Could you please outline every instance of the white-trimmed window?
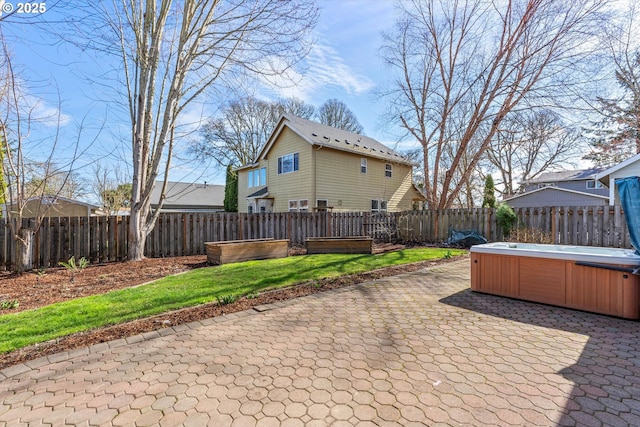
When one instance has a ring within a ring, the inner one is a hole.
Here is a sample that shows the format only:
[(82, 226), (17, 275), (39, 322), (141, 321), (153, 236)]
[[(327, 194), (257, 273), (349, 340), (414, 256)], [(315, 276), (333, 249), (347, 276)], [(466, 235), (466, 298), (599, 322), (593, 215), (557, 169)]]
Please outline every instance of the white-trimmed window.
[(298, 200), (289, 200), (289, 212), (297, 212), (298, 210)]
[(284, 174), (293, 172), (299, 170), (299, 157), (298, 153), (291, 153), (278, 158), (278, 174)]
[(254, 206), (253, 202), (248, 202), (248, 205), (247, 212), (250, 213), (250, 214), (254, 212)]
[(251, 170), (248, 173), (248, 178), (247, 182), (249, 188), (262, 186), (266, 186), (266, 167), (263, 168)]
[(586, 188), (589, 189), (598, 189), (603, 188), (603, 184), (598, 180), (590, 180), (586, 181)]
[(316, 207), (320, 209), (326, 209), (328, 206), (328, 200), (326, 199), (317, 199), (316, 203)]
[(361, 162), (360, 169), (361, 173), (367, 174), (367, 159), (365, 158), (361, 158)]
[(299, 201), (299, 211), (302, 212), (308, 212), (308, 200), (304, 199), (300, 200)]
[(371, 211), (374, 212), (386, 212), (387, 210), (387, 201), (380, 199), (372, 199), (371, 202)]
[(392, 177), (392, 173), (393, 169), (392, 164), (387, 163), (386, 165), (385, 163), (385, 177), (391, 178)]

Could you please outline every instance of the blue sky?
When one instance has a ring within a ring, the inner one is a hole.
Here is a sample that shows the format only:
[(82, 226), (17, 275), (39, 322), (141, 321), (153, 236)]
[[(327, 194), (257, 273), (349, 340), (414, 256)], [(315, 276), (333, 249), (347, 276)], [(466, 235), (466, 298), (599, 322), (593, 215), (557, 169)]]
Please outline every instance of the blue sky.
[[(91, 177), (91, 164), (99, 159), (106, 163), (114, 161), (119, 154), (114, 141), (120, 137), (126, 140), (128, 123), (114, 123), (114, 108), (100, 99), (104, 97), (103, 88), (83, 77), (100, 68), (92, 58), (63, 43), (51, 44), (52, 36), (41, 28), (10, 22), (2, 22), (2, 30), (14, 55), (14, 62), (27, 83), (25, 90), (39, 117), (46, 117), (34, 131), (33, 139), (45, 141), (56, 129), (59, 121), (61, 132), (61, 149), (56, 159), (63, 163), (73, 156), (70, 148), (77, 137), (79, 126), (83, 126), (81, 145), (86, 151), (77, 163), (80, 174)], [(315, 43), (308, 58), (308, 68), (305, 74), (296, 76), (297, 86), (279, 89), (266, 85), (260, 88), (258, 95), (263, 97), (294, 96), (316, 106), (331, 98), (342, 100), (354, 112), (364, 128), (367, 135), (389, 145), (394, 145), (393, 135), (380, 123), (380, 116), (384, 109), (382, 102), (376, 99), (374, 92), (376, 88), (387, 83), (387, 73), (379, 54), (382, 37), (381, 33), (393, 24), (394, 6), (392, 0), (320, 0), (321, 16), (315, 31)], [(224, 184), (224, 174), (214, 168), (208, 168), (204, 174), (199, 172), (204, 168), (188, 160), (178, 159), (170, 175), (170, 180), (201, 181)], [(47, 18), (56, 13), (54, 9), (46, 12)], [(7, 0), (15, 5), (17, 1)]]

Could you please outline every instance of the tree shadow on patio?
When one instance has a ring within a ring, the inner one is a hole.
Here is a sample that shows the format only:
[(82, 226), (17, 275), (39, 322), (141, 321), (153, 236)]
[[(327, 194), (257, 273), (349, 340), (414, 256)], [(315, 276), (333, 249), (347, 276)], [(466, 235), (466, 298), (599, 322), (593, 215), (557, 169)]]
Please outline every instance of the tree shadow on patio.
[[(573, 336), (576, 345), (583, 348), (577, 360), (573, 357), (565, 360), (576, 360), (573, 364), (569, 364), (556, 372), (574, 384), (558, 419), (558, 425), (640, 425), (640, 402), (637, 398), (640, 393), (640, 322), (611, 317), (479, 293), (467, 289), (444, 298), (440, 302), (484, 315), (543, 328), (583, 335), (585, 343), (581, 343), (578, 337)], [(564, 355), (559, 355), (557, 359), (562, 360)], [(567, 334), (563, 339), (573, 337)]]

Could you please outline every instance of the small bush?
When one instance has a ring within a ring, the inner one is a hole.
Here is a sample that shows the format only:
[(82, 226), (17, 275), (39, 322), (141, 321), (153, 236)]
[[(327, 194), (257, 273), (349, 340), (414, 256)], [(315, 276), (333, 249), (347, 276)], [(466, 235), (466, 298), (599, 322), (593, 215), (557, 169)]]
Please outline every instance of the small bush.
[(496, 209), (497, 222), (498, 226), (502, 228), (503, 236), (505, 239), (509, 237), (511, 231), (516, 222), (517, 217), (512, 208), (508, 205), (502, 202)]
[(75, 274), (80, 272), (84, 270), (89, 264), (89, 260), (84, 257), (80, 258), (77, 264), (74, 255), (66, 262), (60, 261), (59, 264), (67, 269), (70, 273), (70, 281), (73, 282), (75, 278)]
[(236, 301), (237, 300), (237, 296), (231, 294), (227, 294), (227, 295), (218, 296), (217, 299), (218, 305), (222, 306), (230, 304)]
[(0, 309), (5, 310), (14, 309), (19, 307), (19, 302), (16, 298), (15, 300), (8, 300), (0, 302)]

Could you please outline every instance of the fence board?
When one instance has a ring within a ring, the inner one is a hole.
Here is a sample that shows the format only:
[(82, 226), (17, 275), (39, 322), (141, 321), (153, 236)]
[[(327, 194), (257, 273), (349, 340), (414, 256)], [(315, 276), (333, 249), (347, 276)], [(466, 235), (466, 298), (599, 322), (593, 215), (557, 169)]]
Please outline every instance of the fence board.
[[(487, 208), (431, 210), (393, 213), (347, 212), (299, 212), (243, 214), (237, 213), (190, 214), (163, 214), (159, 216), (156, 226), (148, 238), (145, 247), (147, 256), (158, 257), (204, 254), (204, 242), (262, 238), (288, 239), (291, 245), (304, 245), (305, 237), (346, 236), (368, 235), (384, 241), (397, 240), (408, 242), (438, 243), (446, 241), (452, 228), (460, 230), (475, 229), (491, 241), (502, 240), (502, 232), (497, 225), (495, 210)], [(126, 260), (129, 217), (104, 217), (44, 218), (34, 237), (34, 268), (56, 267), (59, 261), (67, 261), (71, 256), (88, 258), (93, 263)], [(630, 247), (628, 228), (621, 207), (572, 207), (520, 208), (515, 210), (519, 226), (534, 228), (553, 235), (553, 241), (558, 244), (615, 247)], [(10, 269), (14, 255), (10, 224), (0, 218), (0, 268)], [(24, 225), (34, 226), (34, 220), (25, 220)]]

